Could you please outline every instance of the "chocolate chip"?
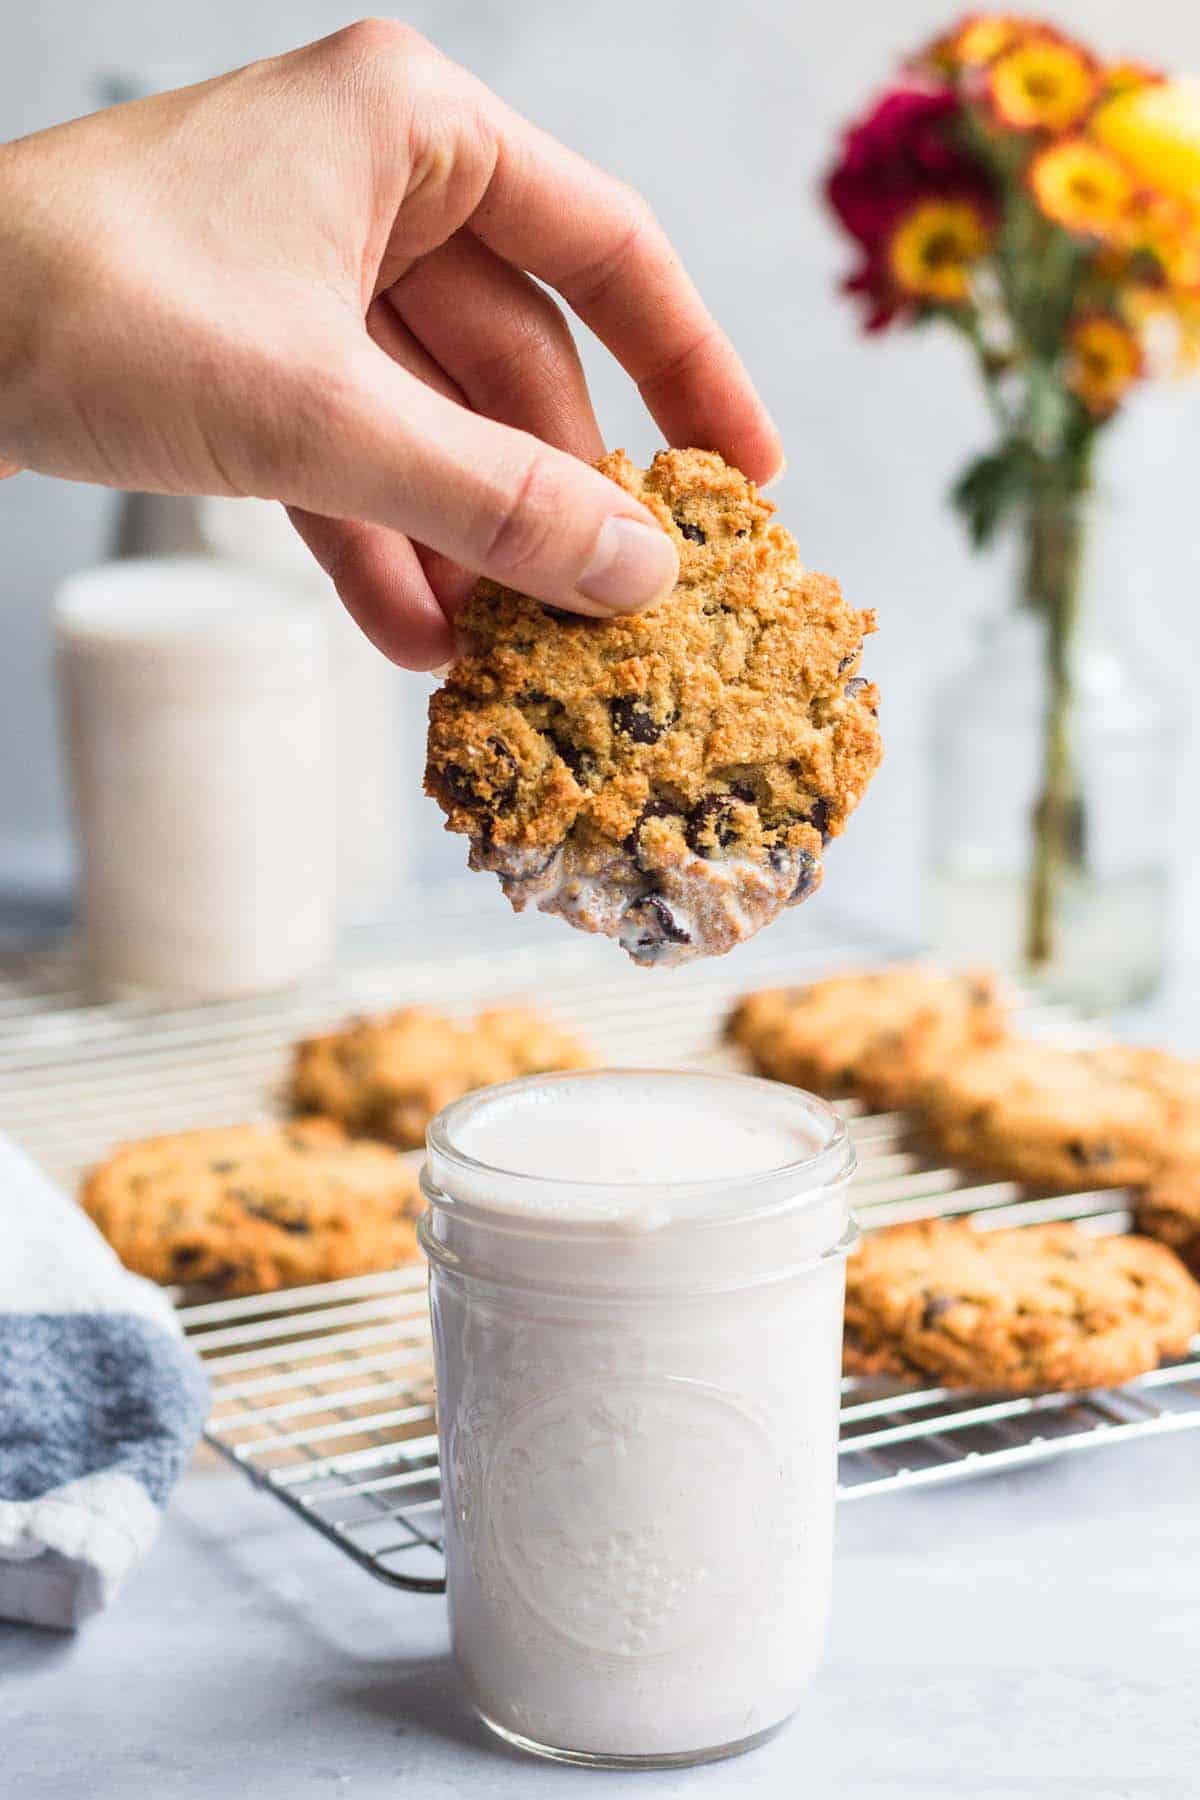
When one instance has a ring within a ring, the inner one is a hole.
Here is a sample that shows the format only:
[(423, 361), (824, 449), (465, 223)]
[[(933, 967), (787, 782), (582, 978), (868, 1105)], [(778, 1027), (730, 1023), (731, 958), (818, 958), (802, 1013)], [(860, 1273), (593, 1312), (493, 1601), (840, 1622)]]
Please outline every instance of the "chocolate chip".
[(1106, 1142), (1088, 1143), (1078, 1139), (1069, 1141), (1066, 1147), (1069, 1154), (1081, 1167), (1102, 1166), (1112, 1162), (1115, 1157), (1115, 1149)]
[(516, 799), (519, 780), (517, 759), (507, 745), (497, 737), (493, 736), (486, 739), (486, 748), (493, 753), (500, 768), (499, 778), (492, 777), (493, 801), (496, 811), (503, 812), (510, 810)]
[(717, 848), (724, 849), (734, 842), (738, 834), (733, 810), (734, 798), (732, 794), (711, 793), (702, 797), (688, 813), (685, 835), (689, 846), (696, 853), (707, 857), (712, 856)]
[[(861, 677), (852, 677), (845, 685), (843, 692), (845, 697), (850, 700), (857, 699), (870, 684), (867, 678)], [(868, 709), (873, 716), (878, 716), (878, 707), (871, 704)]]
[(812, 852), (802, 849), (799, 853), (797, 872), (797, 879), (787, 902), (788, 906), (797, 904), (810, 897), (820, 887), (822, 876), (822, 869), (820, 861)]
[(293, 1235), (308, 1235), (310, 1228), (308, 1222), (299, 1218), (282, 1215), (268, 1203), (258, 1202), (242, 1198), (243, 1209), (248, 1215), (264, 1220)]
[(822, 797), (818, 797), (814, 802), (808, 816), (808, 822), (820, 833), (823, 844), (828, 842), (829, 801)]
[(203, 1261), (206, 1253), (203, 1247), (188, 1245), (178, 1245), (172, 1250), (170, 1260), (172, 1273), (185, 1279), (190, 1271), (194, 1271), (198, 1264)]
[(649, 745), (657, 743), (674, 722), (677, 713), (665, 719), (657, 719), (644, 697), (617, 697), (609, 701), (609, 709), (614, 730), (627, 736), (635, 743)]
[(594, 754), (585, 747), (573, 744), (559, 733), (548, 730), (545, 734), (553, 745), (557, 753), (580, 785), (591, 788), (599, 774)]
[(660, 948), (666, 943), (687, 944), (691, 942), (690, 933), (676, 920), (667, 903), (661, 895), (651, 894), (627, 908), (625, 919), (640, 927), (634, 948), (645, 951)]
[(933, 1294), (926, 1297), (922, 1313), (921, 1324), (923, 1329), (928, 1329), (957, 1303), (957, 1297), (953, 1296)]
[(492, 736), (486, 740), (486, 747), (498, 766), (472, 771), (457, 763), (448, 763), (441, 769), (441, 779), (454, 802), (469, 811), (478, 812), (490, 811), (502, 815), (511, 811), (516, 799), (519, 780), (517, 761), (510, 749), (498, 737)]
[(703, 545), (707, 540), (706, 534), (700, 526), (675, 516), (675, 522), (682, 535), (690, 541)]
[(651, 798), (644, 805), (635, 825), (623, 842), (623, 848), (640, 863), (640, 840), (642, 828), (647, 821), (654, 818), (669, 817), (677, 814), (678, 809), (667, 800), (660, 798)]
[(475, 790), (470, 774), (462, 765), (455, 763), (447, 763), (440, 769), (440, 780), (454, 803), (468, 810), (478, 810), (484, 803)]
[(861, 643), (840, 659), (837, 668), (837, 674), (843, 673), (853, 665), (861, 653), (862, 647)]

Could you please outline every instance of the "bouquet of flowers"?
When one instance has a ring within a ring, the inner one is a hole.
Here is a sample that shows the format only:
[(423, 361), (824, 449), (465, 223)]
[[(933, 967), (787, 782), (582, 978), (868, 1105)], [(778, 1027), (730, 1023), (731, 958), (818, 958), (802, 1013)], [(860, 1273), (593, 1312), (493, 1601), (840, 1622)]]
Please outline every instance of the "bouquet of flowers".
[(978, 546), (1009, 524), (1023, 532), (1022, 599), (1044, 622), (1047, 676), (1040, 791), (1032, 826), (1026, 933), (1026, 957), (1036, 967), (1052, 955), (1057, 887), (1079, 852), (1084, 823), (1071, 739), (1072, 651), (1077, 625), (1083, 514), (1098, 438), (1139, 382), (1162, 372), (1200, 366), (1200, 83), (1173, 81), (1139, 62), (1107, 62), (1044, 21), (1000, 14), (970, 16), (914, 56), (866, 117), (850, 128), (826, 187), (830, 204), (859, 249), (859, 263), (844, 285), (865, 306), (867, 330), (941, 319), (961, 336), (980, 375), (996, 428), (996, 443), (967, 467), (952, 494)]

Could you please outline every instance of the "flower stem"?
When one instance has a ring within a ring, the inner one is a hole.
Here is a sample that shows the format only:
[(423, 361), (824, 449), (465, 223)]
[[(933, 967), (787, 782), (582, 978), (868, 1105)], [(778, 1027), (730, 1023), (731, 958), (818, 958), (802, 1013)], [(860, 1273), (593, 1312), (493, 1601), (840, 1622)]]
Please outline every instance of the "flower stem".
[(1063, 881), (1083, 861), (1085, 834), (1084, 808), (1074, 753), (1074, 642), (1078, 623), (1083, 536), (1080, 486), (1039, 490), (1031, 499), (1026, 517), (1024, 600), (1041, 615), (1045, 633), (1047, 681), (1043, 718), (1040, 790), (1032, 815), (1032, 850), (1027, 893), (1025, 955), (1034, 969), (1048, 965), (1057, 949)]

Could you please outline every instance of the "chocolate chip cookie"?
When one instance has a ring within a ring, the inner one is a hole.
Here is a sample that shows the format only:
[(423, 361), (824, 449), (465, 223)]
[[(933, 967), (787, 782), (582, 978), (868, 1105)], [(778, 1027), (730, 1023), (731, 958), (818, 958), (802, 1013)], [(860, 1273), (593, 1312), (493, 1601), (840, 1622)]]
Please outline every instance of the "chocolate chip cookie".
[(336, 1119), (350, 1130), (405, 1147), (421, 1146), (428, 1121), (446, 1104), (469, 1091), (528, 1074), (590, 1066), (594, 1058), (582, 1042), (540, 1015), (519, 1007), (487, 1010), (472, 1020), (456, 1021), (424, 1008), (408, 1008), (387, 1014), (353, 1020), (338, 1030), (307, 1039), (295, 1048), (289, 1093), (294, 1107)]
[(1196, 1275), (1200, 1276), (1200, 1125), (1172, 1139), (1163, 1163), (1150, 1183), (1138, 1197), (1135, 1207), (1135, 1226), (1138, 1231), (1170, 1246)]
[(86, 1178), (81, 1203), (128, 1267), (158, 1282), (209, 1285), (228, 1295), (248, 1294), (394, 1267), (419, 1258), (414, 1226), (423, 1205), (414, 1168), (384, 1144), (351, 1141), (336, 1123), (307, 1119), (288, 1126), (252, 1125), (197, 1130), (149, 1139), (122, 1147)]
[(947, 1157), (1014, 1178), (1064, 1189), (1135, 1186), (1148, 1182), (1164, 1159), (1171, 1140), (1200, 1107), (1200, 1068), (1164, 1052), (1120, 1045), (1091, 1049), (1062, 1048), (1014, 1038), (967, 1054), (931, 1078), (920, 1095), (927, 1130)]
[(849, 607), (830, 578), (804, 572), (790, 534), (770, 522), (773, 509), (743, 476), (710, 451), (668, 450), (641, 472), (620, 451), (601, 460), (599, 468), (649, 509), (678, 545), (681, 578), (671, 595), (644, 614), (601, 621), (573, 616), (483, 580), (460, 617), (461, 656), (431, 703), (425, 787), (447, 814), (447, 828), (469, 836), (471, 867), (493, 871), (516, 911), (531, 904), (582, 929), (615, 937), (637, 964), (660, 967), (726, 951), (817, 890), (825, 843), (840, 834), (880, 760), (877, 689), (858, 673), (864, 635), (874, 629), (874, 614)]
[(833, 1097), (857, 1096), (873, 1107), (884, 1109), (911, 1107), (928, 1079), (970, 1049), (999, 1040), (1006, 1032), (1005, 1009), (994, 977), (983, 971), (954, 975), (913, 964), (843, 974), (804, 986), (760, 991), (738, 1001), (726, 1024), (726, 1035), (746, 1052), (758, 1073)]
[(916, 1376), (945, 1385), (1012, 1391), (1116, 1385), (1157, 1366), (1164, 1357), (1184, 1355), (1200, 1324), (1200, 1288), (1169, 1249), (1140, 1237), (1095, 1237), (1068, 1223), (981, 1232), (965, 1221), (932, 1220), (890, 1228), (868, 1235), (848, 1265), (844, 1364), (848, 1373)]

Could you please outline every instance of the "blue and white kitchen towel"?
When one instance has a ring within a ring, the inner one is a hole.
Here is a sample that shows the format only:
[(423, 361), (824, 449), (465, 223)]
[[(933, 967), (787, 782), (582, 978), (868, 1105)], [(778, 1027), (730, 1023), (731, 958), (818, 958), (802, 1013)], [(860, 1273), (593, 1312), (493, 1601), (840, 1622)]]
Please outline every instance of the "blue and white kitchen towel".
[(0, 1136), (0, 1618), (70, 1629), (107, 1604), (154, 1539), (163, 1505), (199, 1434), (205, 1414), (206, 1383), (197, 1360), (182, 1341), (170, 1302), (156, 1287), (127, 1272), (84, 1214), (25, 1155)]

